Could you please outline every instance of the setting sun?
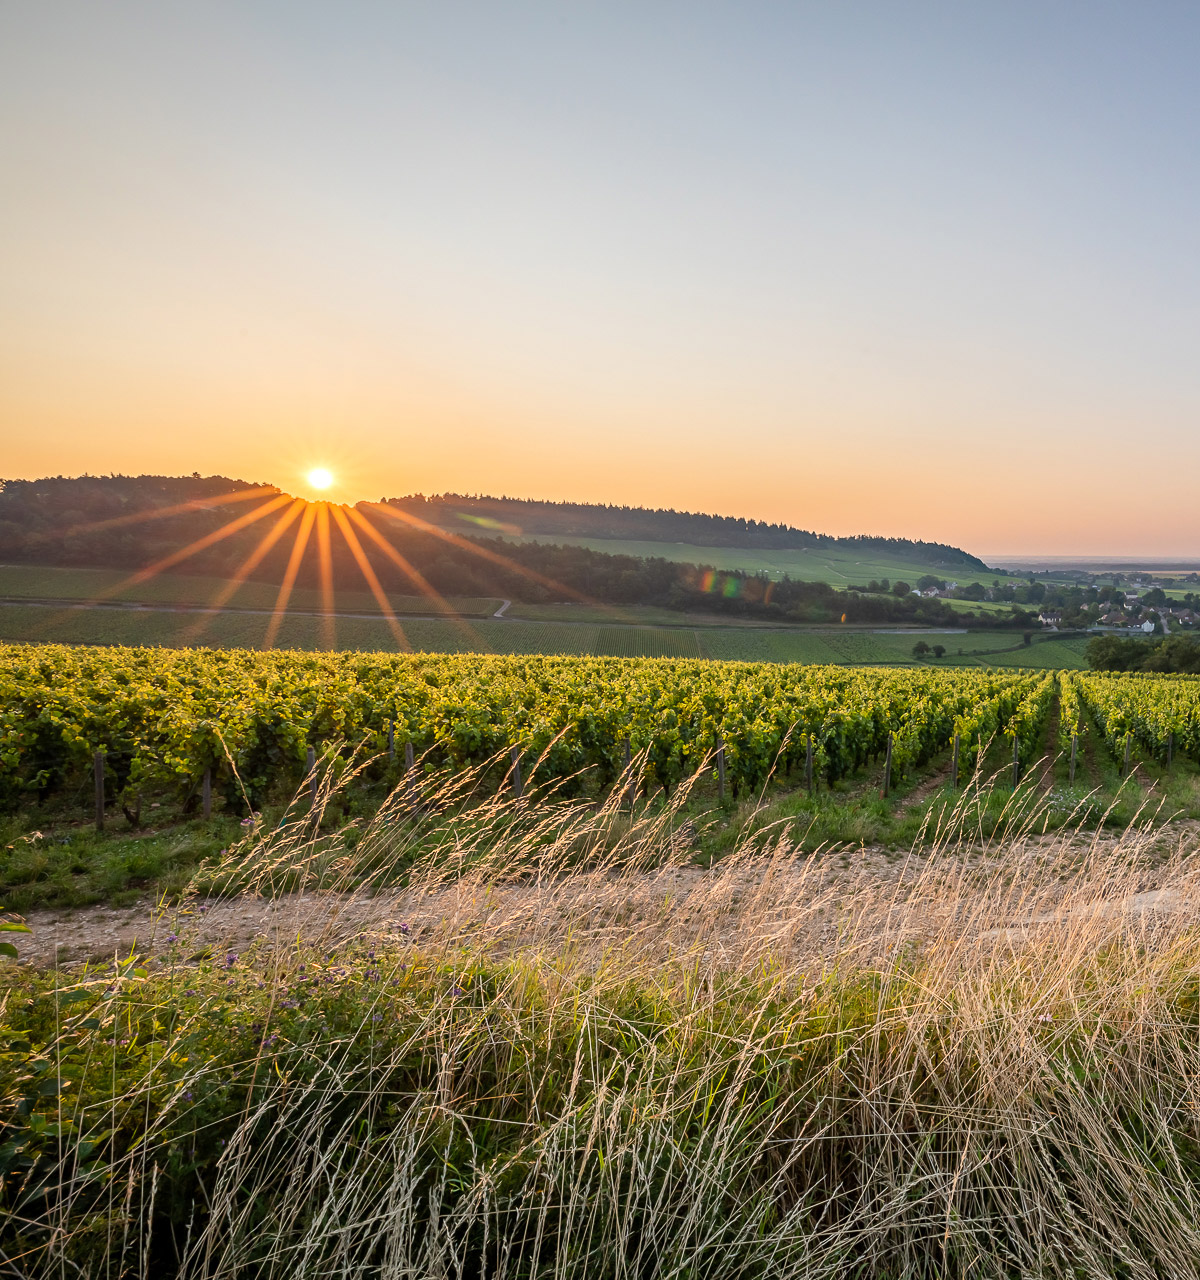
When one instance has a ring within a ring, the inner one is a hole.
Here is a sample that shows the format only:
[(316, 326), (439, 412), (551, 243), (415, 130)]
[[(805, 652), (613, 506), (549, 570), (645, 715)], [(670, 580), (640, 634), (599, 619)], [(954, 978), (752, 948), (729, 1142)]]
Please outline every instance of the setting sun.
[(324, 468), (315, 468), (307, 473), (307, 481), (311, 487), (320, 490), (328, 489), (332, 485), (334, 478), (331, 472)]

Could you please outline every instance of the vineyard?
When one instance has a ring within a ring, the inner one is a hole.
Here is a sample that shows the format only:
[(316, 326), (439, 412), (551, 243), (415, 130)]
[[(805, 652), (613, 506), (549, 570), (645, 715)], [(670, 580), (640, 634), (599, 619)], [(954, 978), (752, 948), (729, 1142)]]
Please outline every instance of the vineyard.
[(231, 808), (291, 792), (304, 774), (310, 755), (348, 757), (357, 752), (393, 760), (408, 747), (431, 767), (465, 768), (518, 755), (528, 784), (555, 784), (569, 794), (602, 793), (623, 779), (632, 764), (645, 791), (671, 791), (721, 752), (722, 768), (735, 798), (801, 766), (829, 785), (851, 776), (889, 751), (896, 778), (922, 767), (957, 738), (960, 778), (968, 774), (986, 745), (1007, 737), (1021, 767), (1043, 754), (1051, 709), (1058, 704), (1058, 746), (1066, 752), (1075, 734), (1102, 742), (1119, 761), (1133, 742), (1149, 759), (1200, 758), (1200, 678), (918, 668), (898, 669), (711, 662), (698, 659), (269, 652), (239, 650), (93, 649), (47, 646), (0, 646), (0, 801), (7, 809), (87, 784), (97, 753), (104, 753), (111, 794), (147, 792), (191, 802), (205, 775)]
[(1023, 760), (1033, 757), (1056, 684), (1053, 674), (714, 663), (691, 659), (652, 659), (259, 653), (241, 650), (92, 649), (16, 646), (0, 648), (0, 795), (7, 807), (78, 784), (88, 777), (96, 753), (104, 752), (113, 788), (193, 796), (205, 772), (233, 805), (241, 793), (253, 804), (296, 785), (310, 752), (395, 752), (409, 745), (434, 766), (476, 766), (515, 748), (525, 760), (529, 782), (556, 782), (574, 791), (610, 789), (635, 757), (643, 787), (670, 790), (710, 759), (719, 746), (734, 796), (812, 757), (813, 776), (835, 783), (891, 748), (892, 766), (899, 777), (961, 737), (960, 769), (969, 769), (981, 745), (1000, 731), (1016, 739)]
[(1177, 752), (1200, 761), (1200, 676), (1135, 673), (1064, 673), (1062, 677), (1062, 713), (1060, 717), (1060, 742), (1065, 748), (1072, 734), (1088, 728), (1090, 722), (1112, 756), (1123, 765), (1128, 747), (1135, 742), (1148, 757), (1169, 765)]

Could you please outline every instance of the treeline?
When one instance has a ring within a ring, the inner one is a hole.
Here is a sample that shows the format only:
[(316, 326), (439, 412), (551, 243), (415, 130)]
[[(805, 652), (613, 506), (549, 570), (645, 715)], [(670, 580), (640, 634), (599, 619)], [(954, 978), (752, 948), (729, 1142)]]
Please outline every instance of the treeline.
[(393, 505), (441, 527), (461, 531), (483, 527), (511, 533), (679, 542), (703, 546), (767, 549), (842, 549), (859, 553), (874, 552), (944, 568), (986, 570), (986, 563), (958, 548), (934, 542), (866, 535), (839, 537), (753, 519), (660, 509), (454, 494), (426, 496), (418, 494), (387, 500)]
[[(576, 546), (547, 543), (516, 544), (497, 537), (473, 537), (424, 529), (388, 515), (385, 507), (362, 502), (354, 512), (407, 563), (404, 568), (361, 526), (352, 522), (360, 547), (351, 547), (335, 518), (318, 518), (296, 571), (297, 585), (319, 587), (322, 555), (327, 554), (335, 588), (361, 590), (365, 584), (357, 556), (362, 554), (386, 591), (413, 596), (430, 589), (447, 596), (499, 596), (532, 603), (587, 601), (621, 605), (639, 604), (787, 622), (913, 623), (935, 626), (997, 626), (998, 619), (956, 612), (944, 602), (908, 593), (883, 595), (836, 590), (829, 585), (681, 564), (663, 559), (607, 554)], [(166, 563), (170, 571), (228, 578), (240, 573), (290, 506), (277, 489), (214, 477), (109, 476), (5, 482), (0, 490), (0, 562), (141, 570)], [(301, 518), (292, 524), (260, 557), (248, 576), (278, 584), (285, 578)], [(1007, 624), (1027, 627), (1032, 616), (1015, 610)]]
[(1109, 635), (1101, 636), (1090, 641), (1086, 649), (1086, 657), (1092, 669), (1100, 671), (1129, 671), (1200, 674), (1200, 637), (1177, 634), (1150, 640)]

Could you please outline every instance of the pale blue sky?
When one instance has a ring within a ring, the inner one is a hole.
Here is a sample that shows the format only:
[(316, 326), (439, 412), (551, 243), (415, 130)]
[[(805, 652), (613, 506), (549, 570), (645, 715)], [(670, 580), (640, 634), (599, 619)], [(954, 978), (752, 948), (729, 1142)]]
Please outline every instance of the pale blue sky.
[(669, 505), (775, 518), (835, 532), (884, 532), (949, 540), (986, 552), (1200, 553), (1195, 480), (1200, 459), (1200, 6), (1177, 4), (69, 4), (49, 2), (0, 8), (0, 405), (7, 437), (0, 474), (123, 470), (216, 471), (293, 486), (299, 469), (326, 461), (343, 477), (345, 498), (449, 489)]

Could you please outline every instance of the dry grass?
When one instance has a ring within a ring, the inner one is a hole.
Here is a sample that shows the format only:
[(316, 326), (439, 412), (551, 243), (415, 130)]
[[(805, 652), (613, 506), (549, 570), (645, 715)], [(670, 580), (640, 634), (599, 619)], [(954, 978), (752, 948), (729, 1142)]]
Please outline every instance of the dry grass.
[[(56, 1097), (71, 1141), (42, 1145), (42, 1164), (9, 1177), (11, 1273), (211, 1277), (710, 1277), (1191, 1276), (1200, 1274), (1200, 1050), (1197, 1039), (1199, 852), (1190, 826), (1173, 845), (1137, 826), (1121, 835), (1044, 837), (1033, 812), (1023, 834), (993, 844), (971, 830), (972, 795), (917, 856), (899, 860), (797, 854), (766, 830), (707, 872), (694, 867), (678, 812), (540, 799), (469, 803), (471, 776), (401, 792), (351, 841), (317, 833), (311, 814), (245, 843), (199, 881), (162, 969), (63, 977), (88, 996), (50, 1019), (44, 986), (17, 983), (5, 1017), (48, 1060), (79, 1064), (82, 1082)], [(218, 943), (221, 893), (279, 895), (252, 953), (196, 961), (184, 925)], [(80, 1165), (77, 1141), (107, 1129), (98, 1166)]]

